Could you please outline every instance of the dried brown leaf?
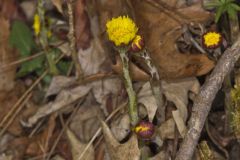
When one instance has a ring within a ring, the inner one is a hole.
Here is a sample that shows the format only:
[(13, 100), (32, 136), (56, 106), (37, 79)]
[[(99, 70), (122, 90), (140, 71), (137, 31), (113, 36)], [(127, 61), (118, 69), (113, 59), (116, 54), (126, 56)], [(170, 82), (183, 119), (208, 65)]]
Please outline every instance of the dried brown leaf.
[(102, 117), (103, 119), (103, 114), (99, 106), (100, 105), (83, 104), (76, 114), (73, 118), (70, 124), (70, 128), (83, 143), (88, 142), (96, 132), (100, 126), (100, 121), (99, 123), (98, 117)]
[(75, 31), (76, 41), (77, 47), (83, 49), (87, 49), (90, 45), (91, 33), (90, 28), (90, 24), (89, 19), (87, 13), (85, 9), (86, 3), (85, 5), (85, 0), (77, 0), (75, 3), (75, 14), (74, 12), (75, 20)]
[(160, 136), (163, 140), (168, 139), (174, 139), (175, 137), (175, 123), (174, 119), (171, 118), (162, 123), (158, 129), (158, 132)]
[(186, 127), (185, 123), (187, 119), (188, 115), (187, 104), (188, 106), (188, 95), (189, 91), (196, 92), (198, 92), (200, 87), (200, 85), (197, 79), (195, 78), (186, 78), (184, 79), (170, 82), (162, 81), (162, 86), (164, 94), (166, 97), (168, 101), (172, 101), (175, 105), (177, 109), (178, 110), (173, 111), (172, 114), (178, 128), (179, 132), (181, 135), (183, 137), (185, 133)]
[(76, 83), (76, 78), (74, 77), (57, 76), (54, 76), (52, 80), (50, 85), (46, 94), (46, 97), (53, 95), (54, 95), (58, 94), (61, 90), (65, 89), (74, 84), (75, 81)]
[(130, 119), (128, 114), (123, 114), (125, 115), (120, 116), (117, 120), (113, 121), (111, 125), (111, 130), (114, 136), (118, 141), (122, 141), (130, 132), (131, 131), (130, 124)]
[(54, 6), (56, 7), (59, 12), (63, 14), (63, 10), (62, 5), (63, 1), (61, 0), (51, 0)]
[(62, 90), (59, 94), (54, 102), (50, 102), (47, 104), (39, 108), (35, 115), (31, 116), (26, 123), (24, 122), (23, 121), (23, 125), (28, 126), (33, 126), (39, 119), (57, 111), (58, 111), (64, 107), (65, 107), (70, 104), (83, 97), (90, 91), (91, 87), (88, 85), (82, 85), (84, 86), (80, 86), (70, 89)]
[(139, 160), (140, 156), (140, 151), (138, 147), (138, 141), (136, 136), (134, 133), (131, 137), (126, 143), (122, 144), (121, 144), (116, 140), (108, 127), (105, 122), (102, 122), (103, 135), (104, 135), (105, 142), (107, 146), (107, 151), (109, 154), (111, 159), (114, 160)]
[[(132, 79), (135, 80), (141, 81), (145, 81), (149, 80), (150, 76), (145, 72), (133, 63), (131, 61), (129, 64), (129, 68), (131, 76)], [(120, 75), (123, 75), (122, 68), (122, 63), (119, 56), (118, 58), (117, 56), (117, 60), (115, 65), (114, 63), (112, 66), (113, 71), (114, 71)]]
[(200, 23), (205, 21), (209, 19), (210, 14), (202, 9), (200, 4), (198, 4), (188, 7), (181, 8), (176, 10), (183, 15), (182, 17), (177, 14), (178, 21), (161, 10), (151, 5), (146, 1), (140, 1), (140, 0), (134, 3), (134, 7), (136, 15), (136, 20), (146, 40), (146, 45), (148, 48), (155, 65), (157, 66), (160, 77), (168, 79), (173, 78), (177, 78), (202, 75), (207, 73), (213, 68), (214, 64), (211, 60), (208, 59), (205, 55), (192, 53), (186, 54), (180, 54), (175, 45), (175, 43), (182, 33), (182, 28), (183, 22), (195, 22)]
[[(85, 144), (79, 141), (77, 137), (75, 136), (73, 132), (68, 129), (66, 132), (71, 145), (71, 148), (73, 160), (79, 160), (79, 157), (85, 148), (86, 148), (87, 144)], [(95, 159), (94, 154), (94, 149), (92, 145), (91, 145), (87, 151), (84, 156), (81, 160), (93, 160)]]
[[(148, 82), (144, 84), (139, 92), (137, 96), (138, 96), (138, 103), (140, 103), (144, 105), (146, 107), (149, 119), (149, 120), (151, 123), (156, 113), (157, 109), (158, 108), (157, 103), (152, 91), (151, 86), (149, 82)], [(159, 107), (161, 107), (160, 105)]]
[(31, 139), (30, 139), (31, 141), (26, 150), (26, 154), (32, 156), (39, 156), (43, 154), (47, 153), (51, 146), (53, 136), (56, 123), (55, 124), (56, 113), (55, 115), (53, 114), (50, 118), (46, 127), (42, 133), (38, 135)]

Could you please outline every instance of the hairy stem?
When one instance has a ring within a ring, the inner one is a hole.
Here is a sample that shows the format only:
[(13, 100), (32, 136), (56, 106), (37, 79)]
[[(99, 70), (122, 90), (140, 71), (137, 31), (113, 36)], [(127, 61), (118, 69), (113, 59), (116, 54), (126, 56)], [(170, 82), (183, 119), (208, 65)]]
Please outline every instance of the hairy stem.
[(126, 54), (126, 49), (119, 49), (121, 59), (123, 66), (123, 73), (124, 83), (129, 99), (129, 104), (128, 102), (130, 118), (131, 122), (131, 125), (134, 126), (138, 123), (139, 120), (137, 106), (137, 99), (136, 94), (133, 88), (131, 77), (129, 71), (129, 66), (128, 64), (129, 60)]

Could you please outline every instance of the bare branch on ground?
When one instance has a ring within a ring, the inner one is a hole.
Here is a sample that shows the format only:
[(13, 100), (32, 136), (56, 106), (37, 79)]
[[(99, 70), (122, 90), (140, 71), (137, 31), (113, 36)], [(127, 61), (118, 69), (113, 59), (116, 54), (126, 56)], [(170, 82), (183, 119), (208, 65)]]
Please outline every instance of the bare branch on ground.
[(240, 56), (240, 37), (238, 37), (237, 41), (234, 43), (232, 47), (226, 50), (218, 62), (215, 68), (202, 87), (199, 94), (196, 99), (193, 106), (192, 115), (189, 121), (189, 128), (186, 134), (178, 152), (176, 158), (176, 160), (191, 160), (197, 144), (206, 119), (211, 108), (211, 105), (218, 91), (221, 87), (225, 77), (229, 72), (233, 69), (234, 65), (239, 58)]

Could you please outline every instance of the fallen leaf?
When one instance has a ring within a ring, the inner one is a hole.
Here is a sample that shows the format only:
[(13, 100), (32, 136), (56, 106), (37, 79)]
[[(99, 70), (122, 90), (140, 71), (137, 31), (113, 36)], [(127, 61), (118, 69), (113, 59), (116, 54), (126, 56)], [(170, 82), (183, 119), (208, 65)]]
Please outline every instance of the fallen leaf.
[[(79, 160), (79, 157), (85, 148), (86, 148), (87, 144), (85, 144), (79, 141), (76, 136), (75, 136), (73, 132), (72, 133), (68, 128), (67, 132), (66, 130), (67, 136), (71, 145), (71, 149), (73, 158), (73, 160)], [(94, 154), (94, 149), (92, 145), (91, 145), (85, 154), (82, 158), (81, 160), (93, 160), (95, 159)]]
[(184, 138), (184, 136), (187, 130), (187, 128), (181, 114), (180, 115), (180, 111), (178, 109), (174, 111), (172, 111), (173, 118), (175, 122), (179, 132), (182, 138)]
[[(158, 8), (153, 6), (148, 1), (138, 1), (134, 2), (134, 6), (136, 17), (136, 21), (138, 25), (141, 30), (143, 35), (146, 40), (146, 45), (149, 50), (149, 53), (153, 61), (153, 63), (157, 66), (160, 77), (166, 79), (170, 79), (179, 78), (202, 75), (208, 73), (214, 66), (214, 62), (208, 59), (205, 55), (192, 53), (186, 54), (181, 54), (175, 46), (175, 43), (182, 33), (182, 27), (184, 23), (188, 23), (193, 22), (200, 23), (206, 21), (211, 17), (210, 13), (203, 10), (200, 4), (196, 4), (188, 7), (179, 8), (169, 12), (172, 14), (170, 16)], [(177, 17), (178, 21), (171, 16)], [(179, 14), (173, 13), (178, 12)]]
[(60, 0), (51, 0), (51, 1), (55, 7), (56, 7), (59, 12), (63, 14), (62, 3), (64, 1)]
[[(118, 101), (116, 100), (120, 98), (119, 95), (120, 91), (121, 93), (122, 86), (122, 82), (120, 78), (116, 77), (117, 78), (107, 78), (100, 81), (96, 81), (92, 83), (91, 82), (92, 88), (92, 89), (94, 96), (95, 100), (100, 104), (101, 104), (100, 108), (103, 110), (105, 114), (110, 114), (106, 106), (107, 106), (107, 101), (110, 97), (111, 101)], [(114, 107), (111, 109), (114, 109), (115, 105), (111, 106)]]
[(8, 133), (4, 134), (0, 139), (0, 153), (4, 153), (2, 152), (6, 151), (7, 147), (9, 142), (15, 138), (14, 136)]
[(158, 129), (157, 130), (162, 140), (170, 139), (174, 139), (175, 137), (175, 122), (173, 118), (171, 118), (162, 123)]
[(28, 1), (23, 1), (20, 5), (20, 6), (25, 14), (28, 20), (31, 20), (32, 19), (36, 9), (37, 4), (36, 6), (36, 1), (30, 1), (32, 0)]
[[(138, 98), (138, 103), (140, 103), (144, 105), (146, 107), (148, 115), (149, 120), (151, 123), (156, 113), (158, 107), (157, 104), (156, 100), (152, 92), (152, 91), (151, 87), (150, 82), (148, 82), (144, 84), (139, 92), (137, 96)], [(160, 105), (159, 107), (161, 107)]]
[(8, 145), (8, 149), (10, 152), (11, 150), (13, 154), (12, 155), (14, 160), (22, 160), (23, 158), (28, 145), (29, 145), (30, 141), (30, 139), (26, 137), (18, 137), (20, 138), (16, 138), (9, 142)]
[(195, 92), (196, 95), (199, 90), (200, 86), (200, 85), (197, 79), (195, 78), (184, 78), (186, 79), (177, 80), (170, 82), (162, 81), (162, 86), (163, 92), (166, 97), (167, 100), (173, 102), (178, 110), (172, 111), (173, 117), (177, 125), (179, 132), (181, 135), (183, 137), (185, 133), (186, 127), (185, 123), (187, 119), (188, 115), (187, 104), (188, 106), (188, 95), (189, 91)]
[(13, 156), (11, 155), (1, 154), (0, 156), (0, 160), (13, 160)]
[(47, 125), (43, 132), (40, 134), (29, 140), (31, 140), (31, 141), (28, 146), (26, 150), (26, 154), (32, 156), (39, 156), (43, 154), (46, 154), (49, 150), (52, 145), (52, 140), (51, 140), (53, 137), (54, 131), (56, 124), (55, 122), (56, 114), (52, 114), (54, 115), (51, 115), (50, 120), (49, 120)]
[(57, 76), (54, 76), (49, 87), (48, 88), (46, 95), (46, 97), (53, 95), (54, 95), (58, 94), (61, 90), (65, 89), (74, 84), (75, 81), (76, 83), (76, 78), (74, 77)]
[[(82, 67), (85, 76), (91, 75), (99, 73), (105, 73), (111, 71), (110, 65), (111, 65), (99, 39), (95, 36), (93, 40), (92, 40), (89, 48), (84, 50), (80, 49), (79, 49), (78, 53), (79, 57), (79, 61)], [(97, 81), (92, 82), (91, 84), (94, 96), (97, 102), (101, 104), (101, 108), (103, 109), (105, 114), (109, 114), (106, 107), (106, 102), (109, 96), (112, 96), (112, 100), (113, 99), (119, 98), (118, 94), (122, 88), (121, 81), (119, 78), (105, 78), (105, 79)]]
[(179, 111), (185, 123), (188, 116), (187, 113), (188, 113), (187, 109), (188, 101), (188, 95), (189, 91), (191, 91), (196, 94), (197, 94), (200, 88), (200, 85), (197, 79), (195, 78), (184, 78), (186, 79), (181, 79), (173, 81), (162, 81), (162, 86), (163, 92), (167, 99), (169, 101), (173, 102)]
[(108, 127), (105, 122), (102, 121), (102, 126), (104, 138), (107, 148), (107, 152), (108, 152), (111, 159), (114, 160), (139, 160), (140, 156), (140, 151), (138, 147), (138, 141), (136, 136), (134, 133), (128, 141), (122, 144), (121, 144), (116, 140)]
[(85, 5), (85, 0), (77, 0), (75, 3), (75, 8), (74, 12), (75, 20), (75, 32), (76, 42), (78, 49), (87, 49), (90, 45), (91, 36), (90, 25), (89, 19), (85, 8), (86, 4)]
[(56, 155), (52, 158), (50, 159), (53, 160), (66, 160), (59, 155)]
[(162, 151), (160, 152), (156, 155), (153, 157), (149, 158), (149, 160), (167, 160), (168, 158), (169, 157), (167, 152), (166, 151)]
[[(138, 80), (136, 81), (148, 81), (150, 78), (150, 76), (144, 71), (134, 64), (135, 63), (129, 62), (129, 63), (129, 69), (131, 76), (132, 80), (134, 81)], [(120, 59), (121, 58), (117, 56), (116, 64), (112, 64), (112, 70), (118, 74), (122, 76), (123, 76), (122, 67), (122, 63)]]
[(130, 119), (128, 114), (125, 114), (121, 116), (117, 119), (111, 123), (111, 130), (114, 136), (118, 141), (122, 141), (123, 139), (127, 137), (127, 135), (131, 132), (130, 123)]
[(104, 70), (103, 66), (108, 64), (104, 64), (105, 60), (106, 62), (107, 57), (103, 49), (99, 40), (100, 39), (94, 38), (91, 42), (89, 47), (88, 48), (83, 50), (84, 49), (79, 49), (78, 53), (79, 59), (79, 61), (81, 65), (84, 72), (85, 77), (86, 76), (98, 73), (103, 71)]
[(85, 96), (90, 91), (91, 87), (87, 85), (83, 85), (85, 86), (80, 86), (70, 89), (63, 90), (59, 93), (54, 102), (50, 102), (47, 104), (39, 108), (39, 109), (36, 113), (36, 114), (30, 117), (27, 122), (22, 122), (23, 125), (27, 127), (33, 126), (39, 119), (44, 117), (61, 109), (81, 98)]
[(88, 142), (96, 132), (100, 126), (99, 118), (104, 116), (99, 106), (100, 105), (93, 105), (88, 103), (84, 103), (73, 118), (70, 124), (70, 128), (82, 142)]

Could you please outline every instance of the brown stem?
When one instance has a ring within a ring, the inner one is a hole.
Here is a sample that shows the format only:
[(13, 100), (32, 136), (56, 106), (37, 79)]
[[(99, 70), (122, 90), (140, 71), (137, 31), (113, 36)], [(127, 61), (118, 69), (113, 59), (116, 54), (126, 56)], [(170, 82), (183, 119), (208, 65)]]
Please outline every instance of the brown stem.
[(238, 37), (237, 41), (234, 43), (232, 47), (226, 50), (218, 62), (215, 68), (209, 77), (201, 88), (200, 92), (197, 97), (194, 103), (193, 108), (192, 115), (189, 121), (189, 128), (186, 134), (179, 150), (176, 157), (176, 160), (191, 160), (192, 156), (194, 152), (200, 136), (200, 134), (204, 125), (206, 119), (211, 108), (211, 105), (216, 95), (216, 94), (221, 87), (225, 77), (229, 72), (233, 69), (234, 65), (240, 56), (240, 37)]
[(75, 32), (74, 28), (74, 24), (73, 9), (72, 4), (73, 0), (71, 0), (67, 2), (68, 13), (69, 19), (69, 31), (68, 35), (70, 43), (70, 48), (73, 61), (74, 61), (77, 72), (77, 75), (79, 79), (83, 79), (83, 71), (81, 67), (80, 62), (78, 60), (78, 56), (76, 50), (76, 39), (74, 33)]

